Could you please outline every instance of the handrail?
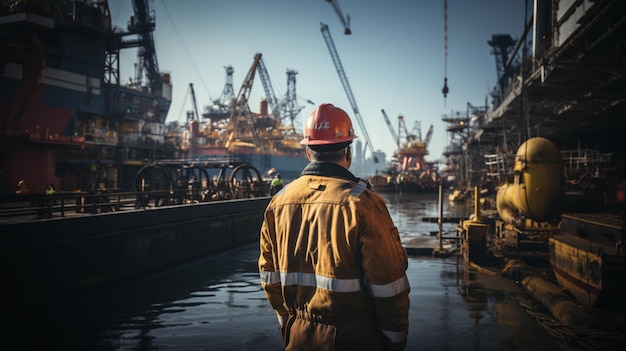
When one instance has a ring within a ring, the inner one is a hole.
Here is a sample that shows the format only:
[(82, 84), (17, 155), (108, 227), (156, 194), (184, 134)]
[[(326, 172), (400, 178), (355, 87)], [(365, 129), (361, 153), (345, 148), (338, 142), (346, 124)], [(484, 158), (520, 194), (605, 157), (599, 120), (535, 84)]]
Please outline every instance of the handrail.
[(22, 194), (10, 194), (0, 195), (0, 222), (6, 222), (53, 218), (114, 212), (126, 210), (135, 210), (155, 207), (174, 206), (193, 203), (267, 196), (251, 190), (244, 185), (226, 185), (221, 188), (212, 191), (226, 190), (231, 196), (210, 196), (213, 192), (207, 192), (203, 189), (192, 189), (186, 188), (173, 191), (167, 189), (163, 190), (151, 190), (143, 192), (125, 192), (102, 190), (90, 192), (60, 192), (50, 195), (36, 193)]

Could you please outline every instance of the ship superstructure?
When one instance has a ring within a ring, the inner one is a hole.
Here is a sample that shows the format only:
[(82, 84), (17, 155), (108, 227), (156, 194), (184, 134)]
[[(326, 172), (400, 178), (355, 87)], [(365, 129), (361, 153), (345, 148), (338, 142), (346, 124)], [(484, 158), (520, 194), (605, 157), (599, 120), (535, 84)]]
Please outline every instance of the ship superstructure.
[[(108, 3), (104, 0), (83, 0), (21, 1), (4, 1), (0, 7), (0, 66), (1, 80), (0, 99), (0, 150), (1, 158), (0, 193), (14, 193), (16, 183), (22, 179), (29, 183), (32, 192), (42, 192), (48, 184), (55, 184), (58, 190), (131, 189), (134, 176), (142, 166), (161, 157), (173, 157), (175, 150), (164, 141), (163, 125), (171, 102), (172, 87), (170, 75), (159, 70), (152, 35), (155, 26), (154, 13), (149, 0), (133, 0), (134, 16), (130, 18), (126, 30), (112, 26)], [(136, 49), (138, 61), (134, 80), (125, 84), (120, 81), (120, 50)]]

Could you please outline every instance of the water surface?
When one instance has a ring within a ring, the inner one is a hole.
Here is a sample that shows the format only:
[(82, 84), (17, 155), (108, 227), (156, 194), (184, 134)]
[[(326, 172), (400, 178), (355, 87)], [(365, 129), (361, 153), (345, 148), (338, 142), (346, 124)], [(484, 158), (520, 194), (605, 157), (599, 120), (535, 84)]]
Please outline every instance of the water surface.
[[(282, 350), (282, 343), (275, 314), (268, 304), (260, 286), (257, 267), (258, 245), (254, 243), (236, 249), (166, 270), (142, 276), (75, 297), (40, 311), (43, 315), (23, 321), (29, 331), (18, 336), (19, 343), (46, 345), (49, 349), (80, 350)], [(484, 274), (469, 266), (459, 257), (436, 258), (427, 257), (410, 257), (407, 274), (411, 285), (410, 329), (407, 350), (518, 350), (559, 349), (558, 342), (532, 319), (517, 302), (529, 298), (525, 291), (511, 280)], [(438, 230), (438, 224), (423, 221), (423, 217), (438, 217), (439, 207), (437, 195), (384, 194), (390, 213), (399, 229), (404, 243), (416, 238), (426, 238), (425, 245), (435, 245), (438, 241), (430, 233)], [(444, 216), (461, 216), (467, 213), (467, 206), (455, 206), (445, 203)], [(446, 231), (453, 231), (456, 224), (445, 224)]]

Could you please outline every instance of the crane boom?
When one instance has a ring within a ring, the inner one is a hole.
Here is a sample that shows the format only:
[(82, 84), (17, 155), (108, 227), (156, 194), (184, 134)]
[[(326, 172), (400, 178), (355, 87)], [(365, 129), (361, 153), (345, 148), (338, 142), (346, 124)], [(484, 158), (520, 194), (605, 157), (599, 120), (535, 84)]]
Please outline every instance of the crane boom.
[(398, 148), (400, 147), (400, 142), (396, 133), (391, 122), (386, 113), (384, 109), (381, 109), (381, 111), (383, 115), (387, 125), (388, 126), (393, 138), (396, 143)]
[(429, 130), (428, 130), (424, 140), (426, 148), (429, 144), (432, 137), (433, 131), (433, 125), (430, 125)]
[(195, 116), (194, 117), (195, 120), (198, 120), (200, 115), (199, 115), (196, 101), (196, 97), (193, 85), (193, 83), (189, 83), (189, 89), (191, 94), (193, 107), (194, 109)]
[(252, 87), (256, 70), (259, 63), (262, 57), (262, 53), (256, 53), (253, 63), (248, 72), (236, 97), (234, 106), (231, 112), (229, 120), (229, 130), (230, 134), (227, 141), (226, 146), (229, 147), (232, 141), (233, 141), (240, 137), (251, 135), (256, 146), (260, 145), (261, 141), (256, 129), (255, 123), (248, 105), (248, 100)]
[(377, 164), (378, 160), (371, 142), (353, 95), (346, 75), (343, 69), (339, 56), (329, 31), (328, 25), (321, 23), (321, 31), (323, 35), (340, 79), (349, 100), (352, 108), (364, 137), (371, 151), (373, 159)]
[(337, 1), (338, 0), (327, 0), (325, 1), (331, 3), (344, 28), (344, 33), (345, 35), (349, 35), (352, 33), (350, 27), (350, 16), (344, 17), (341, 9)]
[(407, 143), (410, 142), (410, 136), (405, 123), (404, 118), (401, 114), (399, 117), (398, 115), (398, 126), (399, 134), (400, 138), (403, 138)]
[(276, 120), (281, 120), (282, 118), (278, 104), (278, 102), (273, 89), (269, 75), (262, 59), (263, 58), (259, 58), (257, 68), (259, 74), (265, 91), (266, 97), (272, 112), (273, 116)]

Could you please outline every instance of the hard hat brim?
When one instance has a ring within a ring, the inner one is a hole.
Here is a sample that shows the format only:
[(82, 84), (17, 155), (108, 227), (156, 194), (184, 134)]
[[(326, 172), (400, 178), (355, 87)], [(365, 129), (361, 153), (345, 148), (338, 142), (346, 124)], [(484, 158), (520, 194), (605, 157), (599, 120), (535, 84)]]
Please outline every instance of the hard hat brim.
[(359, 137), (355, 135), (353, 135), (343, 139), (339, 139), (327, 140), (323, 139), (315, 140), (311, 140), (305, 137), (299, 142), (303, 145), (321, 145), (338, 144), (354, 140), (355, 139)]

